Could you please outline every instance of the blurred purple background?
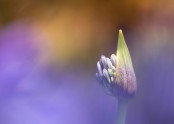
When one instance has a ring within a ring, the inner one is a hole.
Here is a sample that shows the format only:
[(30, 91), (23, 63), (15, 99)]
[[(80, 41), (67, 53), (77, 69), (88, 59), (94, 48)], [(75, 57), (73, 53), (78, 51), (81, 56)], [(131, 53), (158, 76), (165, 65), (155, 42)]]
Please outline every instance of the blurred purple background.
[(174, 1), (153, 0), (151, 1), (144, 0), (140, 1), (136, 0), (132, 1), (125, 0), (121, 1), (109, 0), (111, 1), (80, 1), (76, 0), (72, 1), (40, 0), (17, 0), (13, 1), (5, 0), (0, 0), (0, 95), (0, 124), (115, 124), (117, 108), (117, 99), (107, 95), (95, 79), (96, 67), (96, 63), (102, 54), (109, 56), (116, 51), (118, 29), (122, 29), (132, 58), (133, 64), (137, 79), (138, 90), (136, 96), (130, 103), (128, 107), (126, 124), (174, 124), (174, 54), (174, 15)]

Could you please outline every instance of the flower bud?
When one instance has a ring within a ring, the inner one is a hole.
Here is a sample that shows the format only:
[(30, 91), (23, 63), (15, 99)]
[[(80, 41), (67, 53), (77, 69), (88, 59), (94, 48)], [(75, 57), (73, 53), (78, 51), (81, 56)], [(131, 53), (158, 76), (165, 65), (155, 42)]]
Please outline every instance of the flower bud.
[(136, 85), (136, 79), (134, 71), (132, 64), (131, 58), (129, 52), (129, 51), (125, 42), (123, 34), (121, 30), (119, 30), (119, 33), (118, 42), (116, 55), (114, 54), (111, 55), (110, 59), (105, 57), (103, 54), (101, 57), (100, 62), (97, 63), (98, 74), (97, 72), (96, 75), (97, 79), (100, 83), (104, 87), (114, 96), (120, 98), (131, 98), (135, 95), (137, 86)]

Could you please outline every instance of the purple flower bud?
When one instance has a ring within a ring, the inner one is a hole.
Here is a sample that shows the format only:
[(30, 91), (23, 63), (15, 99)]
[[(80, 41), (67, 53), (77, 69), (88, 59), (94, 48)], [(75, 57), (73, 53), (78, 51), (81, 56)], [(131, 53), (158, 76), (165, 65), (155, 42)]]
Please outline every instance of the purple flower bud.
[(111, 83), (109, 75), (107, 70), (105, 69), (103, 69), (103, 74), (109, 83)]
[(114, 54), (112, 54), (110, 58), (113, 65), (116, 66), (116, 55)]
[(107, 67), (110, 68), (112, 68), (112, 64), (110, 59), (108, 58), (106, 58)]
[(108, 69), (108, 72), (111, 78), (112, 77), (114, 76), (114, 71), (113, 73), (112, 69)]
[(102, 68), (106, 68), (106, 57), (103, 55), (102, 55), (100, 60), (102, 67)]
[(100, 64), (98, 60), (97, 67), (98, 71), (100, 76), (104, 75), (102, 73), (102, 69)]
[(105, 57), (103, 54), (100, 59), (100, 62), (97, 63), (97, 66), (99, 74), (96, 75), (97, 79), (99, 79), (99, 82), (106, 88), (107, 88), (110, 93), (114, 96), (120, 98), (127, 98), (127, 99), (131, 98), (135, 95), (137, 86), (136, 85), (136, 79), (130, 55), (121, 30), (119, 31), (119, 35), (117, 49), (116, 55), (114, 54), (111, 55), (110, 59)]

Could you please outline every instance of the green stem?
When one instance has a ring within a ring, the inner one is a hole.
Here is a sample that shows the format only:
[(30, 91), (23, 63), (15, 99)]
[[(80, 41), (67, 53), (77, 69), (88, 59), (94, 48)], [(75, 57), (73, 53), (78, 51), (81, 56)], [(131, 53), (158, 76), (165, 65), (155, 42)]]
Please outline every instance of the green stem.
[(125, 124), (126, 118), (126, 114), (128, 102), (129, 101), (120, 99), (118, 101), (117, 117), (116, 124)]

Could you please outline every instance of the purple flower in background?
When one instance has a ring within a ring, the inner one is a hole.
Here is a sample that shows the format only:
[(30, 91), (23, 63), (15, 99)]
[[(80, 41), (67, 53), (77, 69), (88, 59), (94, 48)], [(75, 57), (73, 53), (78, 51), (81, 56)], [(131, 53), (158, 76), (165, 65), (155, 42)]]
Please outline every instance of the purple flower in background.
[[(56, 67), (51, 63), (40, 65), (39, 60), (40, 54), (40, 47), (38, 46), (38, 42), (43, 42), (43, 38), (38, 37), (36, 32), (33, 28), (32, 24), (18, 22), (9, 25), (0, 30), (0, 36), (0, 55), (1, 59), (0, 64), (1, 69), (0, 76), (0, 124), (101, 124), (110, 123), (114, 120), (115, 114), (112, 113), (116, 108), (116, 104), (111, 101), (115, 99), (109, 98), (103, 94), (97, 84), (94, 87), (94, 80), (92, 76), (89, 76), (89, 71), (85, 72), (84, 70), (74, 71), (67, 70), (60, 68)], [(39, 45), (43, 47), (43, 44)], [(105, 105), (105, 108), (102, 107)], [(99, 118), (103, 118), (102, 120)]]
[(37, 64), (39, 52), (40, 50), (38, 46), (37, 45), (38, 39), (35, 35), (32, 30), (34, 30), (26, 23), (18, 23), (20, 22), (9, 25), (10, 26), (6, 27), (1, 29), (0, 34), (0, 59), (1, 57), (0, 66), (1, 69), (0, 74), (0, 93), (3, 95), (7, 94), (11, 94), (15, 89), (17, 85), (35, 70)]

